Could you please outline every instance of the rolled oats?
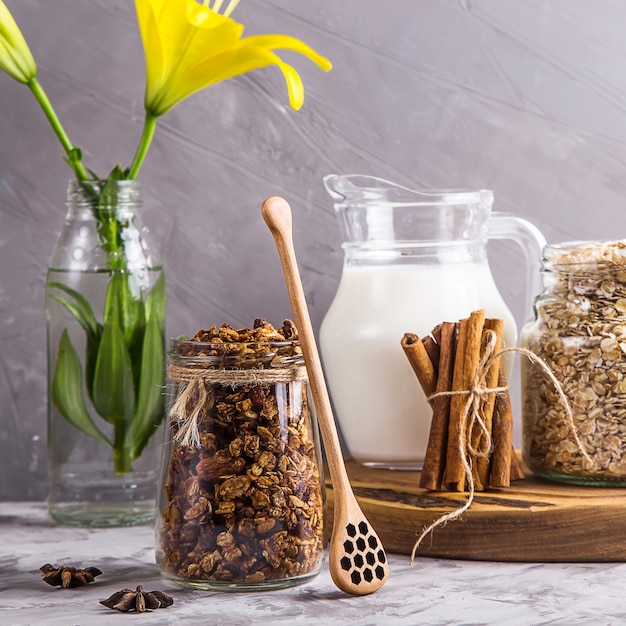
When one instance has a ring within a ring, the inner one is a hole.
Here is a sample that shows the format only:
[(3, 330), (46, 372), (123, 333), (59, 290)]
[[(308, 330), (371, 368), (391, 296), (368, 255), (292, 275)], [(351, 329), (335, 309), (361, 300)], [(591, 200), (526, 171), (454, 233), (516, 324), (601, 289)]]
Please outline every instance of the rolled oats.
[[(540, 369), (524, 360), (522, 364), (523, 457), (534, 472), (545, 477), (568, 482), (591, 484), (626, 484), (626, 240), (606, 243), (589, 243), (547, 247), (544, 262), (544, 291), (535, 301), (536, 319), (525, 326), (521, 334), (520, 345), (532, 351), (548, 365), (560, 383), (573, 413), (573, 425), (569, 423), (565, 408), (552, 384)], [(575, 427), (578, 443), (573, 431)]]
[(163, 574), (177, 583), (202, 588), (285, 586), (308, 579), (319, 571), (323, 553), (324, 501), (316, 427), (308, 405), (305, 371), (294, 325), (288, 320), (279, 331), (260, 318), (251, 329), (235, 329), (227, 325), (198, 332), (192, 340), (175, 340), (170, 355), (170, 441), (164, 464), (164, 484), (160, 498), (161, 519), (157, 528), (157, 562)]

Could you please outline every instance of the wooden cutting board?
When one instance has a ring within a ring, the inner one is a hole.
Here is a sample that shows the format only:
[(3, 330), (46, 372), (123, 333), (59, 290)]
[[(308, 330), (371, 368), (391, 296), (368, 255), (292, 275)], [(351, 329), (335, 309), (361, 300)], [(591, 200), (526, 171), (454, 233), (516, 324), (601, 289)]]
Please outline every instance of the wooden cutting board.
[[(573, 562), (626, 561), (626, 488), (579, 487), (545, 481), (532, 475), (505, 488), (477, 493), (470, 508), (462, 517), (436, 529), (423, 541), (416, 555), (459, 559), (536, 562)], [(423, 529), (442, 515), (460, 507), (467, 500), (468, 494), (429, 491), (418, 488), (420, 472), (387, 470), (366, 468), (352, 461), (346, 461), (347, 469), (357, 500), (388, 552), (410, 554), (417, 537)], [(326, 472), (329, 519), (332, 524), (333, 491)]]

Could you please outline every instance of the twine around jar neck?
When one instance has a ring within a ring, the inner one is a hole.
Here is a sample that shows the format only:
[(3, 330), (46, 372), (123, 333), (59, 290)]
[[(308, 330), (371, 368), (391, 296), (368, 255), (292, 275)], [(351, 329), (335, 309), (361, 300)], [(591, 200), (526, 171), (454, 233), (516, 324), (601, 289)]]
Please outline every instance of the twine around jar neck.
[[(218, 384), (234, 388), (246, 385), (267, 385), (281, 383), (300, 382), (304, 383), (309, 382), (306, 367), (301, 366), (261, 369), (207, 369), (195, 367), (186, 367), (172, 364), (169, 368), (168, 375), (170, 380), (185, 385), (176, 398), (169, 411), (169, 416), (171, 423), (176, 424), (177, 428), (174, 439), (182, 445), (190, 447), (200, 447), (200, 437), (198, 427), (198, 418), (211, 393), (211, 385)], [(197, 400), (190, 409), (187, 404), (197, 392)]]

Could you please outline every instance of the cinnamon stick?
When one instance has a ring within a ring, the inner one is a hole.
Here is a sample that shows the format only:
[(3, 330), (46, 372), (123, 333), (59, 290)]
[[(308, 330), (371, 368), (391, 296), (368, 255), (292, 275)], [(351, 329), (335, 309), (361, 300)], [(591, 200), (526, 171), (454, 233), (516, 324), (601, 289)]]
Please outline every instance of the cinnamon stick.
[[(474, 425), (471, 437), (472, 448), (481, 452), (476, 458), (472, 466), (472, 471), (476, 491), (485, 490), (489, 483), (490, 449), (485, 433), (478, 425)], [(481, 360), (484, 355), (483, 346), (487, 344), (483, 341), (493, 332), (495, 336), (492, 354), (496, 354), (501, 350), (504, 325), (503, 319), (489, 318), (484, 321), (483, 340), (481, 347)], [(496, 400), (496, 393), (487, 393), (481, 403), (479, 414), (485, 429), (491, 439), (493, 413)], [(486, 389), (494, 389), (498, 384), (500, 358), (493, 360), (485, 376), (484, 385)]]
[(525, 479), (525, 475), (523, 470), (522, 465), (516, 451), (514, 448), (513, 443), (511, 447), (512, 453), (511, 453), (510, 476), (510, 481)]
[[(514, 456), (516, 462), (517, 458), (513, 451), (512, 435), (513, 427), (513, 417), (510, 396), (508, 390), (497, 394), (493, 414), (493, 451), (491, 459), (491, 468), (490, 483), (491, 487), (510, 487), (512, 460)], [(506, 378), (503, 366), (500, 362), (498, 381), (498, 387), (507, 387)]]
[(439, 345), (441, 344), (441, 341), (443, 326), (445, 322), (442, 322), (433, 328), (431, 332), (431, 335), (436, 343)]
[[(467, 412), (466, 407), (470, 395), (461, 394), (451, 395), (448, 441), (446, 458), (445, 483), (448, 490), (453, 491), (463, 491), (465, 486), (465, 467), (467, 447)], [(472, 312), (468, 318), (460, 321), (459, 332), (456, 351), (452, 387), (453, 392), (468, 391), (475, 376), (480, 357), (480, 349), (485, 313), (483, 309)]]
[(412, 333), (405, 333), (401, 340), (401, 345), (408, 360), (427, 398), (435, 392), (437, 377), (435, 369), (420, 337)]
[[(441, 489), (445, 467), (451, 398), (447, 395), (441, 395), (434, 398), (432, 405), (432, 417), (427, 447), (423, 466), (420, 478), (420, 488), (435, 490)], [(458, 324), (451, 322), (445, 322), (438, 327), (439, 363), (437, 377), (436, 392), (446, 392), (450, 390), (452, 383), (454, 369)]]
[(430, 336), (425, 336), (422, 340), (425, 349), (433, 365), (435, 372), (437, 372), (439, 366), (440, 354), (440, 347), (434, 338)]

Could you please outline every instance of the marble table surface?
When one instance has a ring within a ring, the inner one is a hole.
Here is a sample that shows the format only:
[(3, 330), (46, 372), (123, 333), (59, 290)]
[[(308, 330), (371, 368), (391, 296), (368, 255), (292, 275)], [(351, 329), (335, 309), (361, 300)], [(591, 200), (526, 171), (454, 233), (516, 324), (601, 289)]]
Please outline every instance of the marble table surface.
[[(1, 626), (35, 625), (52, 626), (128, 624), (167, 624), (223, 626), (266, 625), (314, 626), (355, 625), (461, 625), (504, 624), (508, 626), (551, 625), (616, 625), (626, 623), (626, 563), (571, 564), (505, 563), (419, 558), (412, 566), (407, 555), (389, 554), (390, 576), (384, 587), (368, 597), (350, 597), (334, 587), (325, 562), (321, 575), (307, 584), (284, 590), (232, 593), (183, 590), (160, 579), (154, 560), (152, 527), (97, 530), (57, 527), (48, 517), (43, 503), (0, 503), (0, 622)], [(161, 589), (174, 596), (174, 606), (142, 614), (121, 614), (98, 604), (120, 588), (134, 588), (140, 583), (146, 590)], [(53, 588), (43, 583), (39, 567), (45, 563), (98, 567), (104, 572), (93, 584), (76, 589)]]

